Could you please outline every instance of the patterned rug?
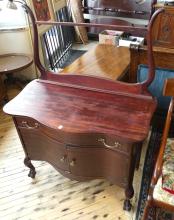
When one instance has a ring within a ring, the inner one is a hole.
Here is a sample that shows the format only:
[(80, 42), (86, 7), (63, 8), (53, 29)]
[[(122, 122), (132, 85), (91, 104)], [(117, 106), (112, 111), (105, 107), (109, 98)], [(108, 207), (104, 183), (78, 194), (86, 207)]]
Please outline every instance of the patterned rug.
[[(165, 117), (160, 114), (159, 115), (157, 114), (154, 118), (152, 125), (152, 130), (146, 155), (144, 164), (142, 180), (140, 193), (137, 210), (136, 216), (135, 220), (141, 220), (143, 213), (150, 183), (154, 166), (156, 159), (157, 158), (153, 155), (157, 155), (160, 144), (161, 139), (165, 120)], [(157, 212), (157, 219), (160, 220), (174, 220), (174, 214), (168, 212), (164, 210), (158, 209)], [(169, 136), (173, 136), (174, 132), (174, 126), (171, 127)], [(152, 217), (154, 210), (151, 210), (150, 213), (149, 220), (153, 218)]]

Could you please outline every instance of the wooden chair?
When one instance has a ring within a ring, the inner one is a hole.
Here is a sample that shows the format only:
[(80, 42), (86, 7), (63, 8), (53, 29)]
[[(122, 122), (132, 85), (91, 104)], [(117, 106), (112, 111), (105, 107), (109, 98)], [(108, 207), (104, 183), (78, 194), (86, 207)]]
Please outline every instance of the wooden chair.
[[(143, 220), (147, 220), (150, 207), (160, 207), (168, 210), (174, 212), (174, 187), (172, 187), (172, 182), (174, 185), (174, 172), (172, 172), (168, 169), (169, 167), (169, 162), (170, 164), (173, 158), (173, 162), (174, 160), (174, 149), (172, 149), (174, 144), (174, 139), (168, 138), (169, 129), (171, 124), (171, 120), (174, 107), (174, 79), (167, 79), (164, 88), (164, 95), (167, 96), (172, 96), (167, 116), (165, 125), (161, 144), (155, 167), (150, 186), (143, 217)], [(172, 193), (170, 192), (173, 191)]]

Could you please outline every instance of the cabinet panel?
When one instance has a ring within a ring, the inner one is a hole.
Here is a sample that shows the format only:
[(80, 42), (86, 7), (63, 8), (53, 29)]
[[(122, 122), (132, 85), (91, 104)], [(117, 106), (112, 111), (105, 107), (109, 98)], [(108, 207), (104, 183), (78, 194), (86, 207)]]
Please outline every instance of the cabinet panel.
[(91, 148), (87, 147), (80, 148), (82, 147), (74, 147), (68, 146), (68, 155), (71, 173), (75, 176), (94, 177), (94, 178), (101, 177), (109, 179), (111, 182), (115, 182), (121, 186), (125, 186), (126, 185), (128, 181), (129, 171), (129, 166), (130, 158), (125, 156), (125, 155), (113, 150), (103, 148), (95, 147)]
[[(165, 12), (158, 16), (154, 24), (153, 32), (154, 44), (155, 46), (159, 46), (164, 47), (174, 48), (174, 28), (173, 30), (174, 24), (174, 7), (172, 6), (166, 6), (165, 8)], [(160, 8), (160, 5), (157, 5), (156, 8), (156, 10)]]

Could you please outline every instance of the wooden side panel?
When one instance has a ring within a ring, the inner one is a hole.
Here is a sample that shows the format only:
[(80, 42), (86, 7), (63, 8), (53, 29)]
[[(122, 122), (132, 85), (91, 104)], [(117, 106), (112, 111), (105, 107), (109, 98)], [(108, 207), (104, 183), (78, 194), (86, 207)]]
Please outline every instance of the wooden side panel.
[[(149, 65), (148, 64), (147, 55), (147, 48), (145, 47), (141, 47), (137, 50), (132, 48), (130, 50), (130, 57), (131, 55), (130, 61), (129, 80), (130, 82), (134, 82), (135, 83), (137, 79), (137, 75), (138, 65), (143, 64)], [(156, 67), (165, 68), (174, 70), (174, 61), (173, 63), (174, 57), (174, 49), (165, 48), (161, 47), (154, 47), (153, 49), (154, 53), (153, 53)]]
[[(174, 48), (174, 28), (173, 30), (174, 22), (174, 7), (170, 6), (166, 6), (161, 5), (161, 6), (165, 8), (165, 13), (161, 14), (156, 20), (153, 29), (153, 33), (154, 45), (157, 46), (165, 47), (170, 48)], [(157, 4), (157, 9), (160, 7), (160, 5), (158, 5)]]

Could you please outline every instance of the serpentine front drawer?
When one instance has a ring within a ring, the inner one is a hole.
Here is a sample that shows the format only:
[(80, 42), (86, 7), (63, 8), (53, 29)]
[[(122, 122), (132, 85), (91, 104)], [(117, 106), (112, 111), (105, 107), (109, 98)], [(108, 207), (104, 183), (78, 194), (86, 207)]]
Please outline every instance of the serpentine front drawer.
[(117, 138), (113, 136), (92, 134), (77, 134), (79, 135), (73, 134), (63, 134), (60, 129), (60, 131), (55, 130), (47, 127), (35, 120), (27, 117), (15, 117), (15, 118), (18, 128), (22, 129), (26, 129), (30, 131), (35, 131), (39, 132), (48, 137), (53, 139), (66, 145), (77, 146), (85, 146), (92, 147), (97, 146), (102, 147), (120, 152), (121, 152), (128, 155), (130, 151), (130, 143), (129, 143), (124, 140), (120, 140), (120, 138)]
[(128, 181), (128, 173), (131, 153), (131, 149), (130, 144), (119, 141), (113, 138), (105, 137), (100, 135), (97, 137), (83, 134), (74, 136), (70, 135), (70, 137), (66, 137), (67, 142), (64, 143), (65, 137), (61, 136), (58, 131), (54, 132), (49, 128), (45, 126), (33, 119), (26, 117), (15, 117), (14, 119), (16, 122), (20, 136), (24, 145), (24, 148), (28, 155), (31, 160), (43, 160), (48, 162), (53, 165), (56, 169), (60, 170), (66, 174), (71, 174), (73, 178), (78, 180), (81, 177), (89, 179), (100, 178), (107, 178), (114, 182), (122, 186), (126, 185)]

